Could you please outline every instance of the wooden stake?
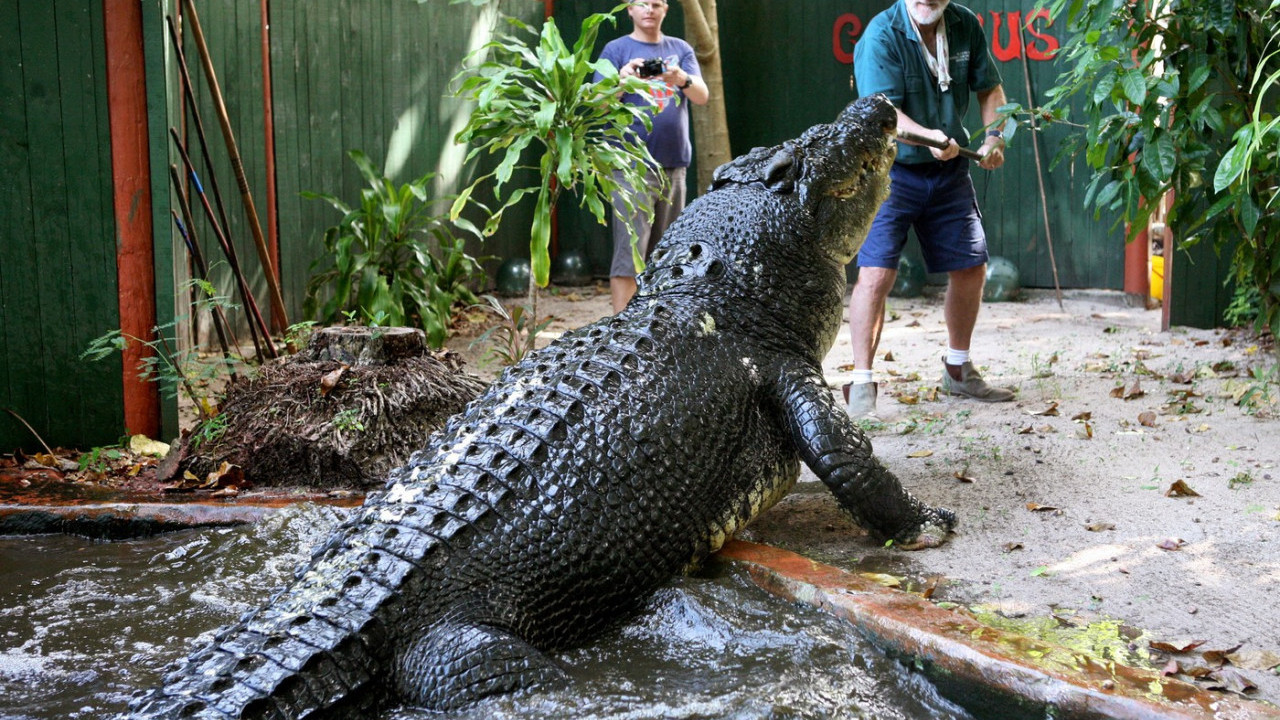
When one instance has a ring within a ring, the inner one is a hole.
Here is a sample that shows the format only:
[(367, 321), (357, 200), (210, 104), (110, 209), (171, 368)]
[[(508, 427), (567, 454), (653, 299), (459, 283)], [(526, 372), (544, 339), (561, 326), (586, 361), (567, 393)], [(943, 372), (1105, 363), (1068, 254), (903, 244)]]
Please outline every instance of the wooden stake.
[(188, 13), (192, 32), (206, 77), (219, 122), (248, 219), (258, 256), (266, 278), (273, 318), (280, 329), (287, 327), (289, 323), (283, 302), (278, 278), (268, 250), (256, 209), (249, 189), (242, 162), (230, 123), (226, 107), (216, 76), (194, 4), (193, 0), (185, 0), (184, 4)]

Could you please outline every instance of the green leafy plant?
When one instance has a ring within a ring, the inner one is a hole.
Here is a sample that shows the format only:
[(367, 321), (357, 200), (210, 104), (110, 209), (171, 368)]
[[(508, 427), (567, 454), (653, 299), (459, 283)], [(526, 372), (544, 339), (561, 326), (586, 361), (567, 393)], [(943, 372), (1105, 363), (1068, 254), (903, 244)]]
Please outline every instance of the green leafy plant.
[(528, 306), (516, 305), (509, 310), (495, 296), (485, 295), (486, 305), (479, 306), (497, 315), (500, 320), (498, 324), (491, 327), (473, 341), (471, 347), (488, 342), (492, 343), (485, 359), (496, 358), (502, 365), (512, 365), (520, 361), (527, 353), (535, 348), (537, 336), (551, 323), (551, 317), (536, 322), (532, 320), (535, 316)]
[[(141, 359), (137, 372), (141, 379), (159, 383), (166, 396), (171, 397), (183, 391), (192, 402), (202, 422), (212, 419), (216, 414), (216, 404), (202, 388), (209, 386), (213, 381), (231, 374), (244, 359), (234, 355), (213, 359), (201, 357), (198, 349), (174, 350), (168, 339), (183, 318), (176, 318), (171, 322), (153, 327), (148, 340), (114, 329), (92, 340), (88, 348), (79, 355), (81, 360), (98, 361), (124, 350), (132, 343), (145, 346), (152, 351)], [(196, 289), (198, 297), (193, 304), (197, 310), (216, 305), (226, 308), (233, 307), (225, 296), (216, 296), (213, 285), (200, 279), (187, 282), (187, 287)]]
[(333, 195), (304, 191), (303, 198), (324, 200), (343, 214), (339, 222), (327, 230), (324, 237), (325, 256), (318, 261), (308, 284), (304, 310), (309, 317), (328, 324), (358, 317), (382, 325), (409, 325), (423, 329), (432, 348), (442, 348), (450, 330), (455, 306), (479, 301), (469, 285), (483, 277), (480, 260), (466, 253), (465, 238), (455, 235), (455, 228), (478, 237), (478, 230), (463, 217), (450, 222), (444, 213), (433, 213), (434, 200), (427, 191), (434, 172), (398, 186), (378, 172), (365, 154), (355, 149), (348, 153), (366, 182), (357, 205), (350, 205)]
[(1167, 223), (1183, 246), (1207, 240), (1218, 249), (1234, 247), (1233, 278), (1237, 284), (1258, 288), (1262, 304), (1255, 325), (1280, 336), (1280, 204), (1276, 200), (1280, 177), (1280, 124), (1276, 111), (1280, 78), (1280, 32), (1275, 19), (1280, 0), (1224, 0), (1206, 3), (1092, 0), (1042, 0), (1052, 17), (1065, 19), (1068, 31), (1059, 60), (1063, 70), (1044, 108), (1027, 109), (1013, 102), (1001, 112), (1032, 121), (1065, 121), (1069, 99), (1083, 98), (1083, 126), (1063, 146), (1054, 163), (1083, 154), (1094, 174), (1085, 196), (1085, 207), (1115, 213), (1128, 224), (1131, 238), (1142, 232), (1166, 196), (1171, 200)]
[[(653, 212), (633, 196), (631, 188), (646, 186), (646, 172), (656, 172), (656, 165), (646, 146), (627, 130), (636, 120), (651, 128), (650, 108), (622, 103), (617, 97), (625, 91), (651, 98), (653, 83), (637, 78), (620, 78), (616, 69), (606, 60), (591, 61), (600, 23), (616, 21), (612, 14), (594, 14), (583, 20), (580, 36), (571, 49), (565, 43), (553, 19), (548, 18), (539, 31), (512, 17), (506, 20), (520, 35), (501, 35), (469, 56), (469, 61), (489, 58), (457, 74), (457, 95), (476, 102), (468, 122), (456, 137), (457, 142), (473, 144), (468, 160), (482, 153), (502, 155), (495, 169), (479, 176), (460, 193), (449, 214), (456, 221), (478, 187), (489, 188), (499, 204), (483, 226), (485, 237), (496, 231), (506, 210), (528, 195), (537, 194), (531, 229), (531, 306), (536, 307), (535, 287), (545, 287), (549, 280), (551, 214), (561, 191), (575, 192), (600, 223), (607, 223), (611, 195), (619, 195), (629, 212)], [(517, 169), (536, 169), (538, 182), (520, 187), (509, 187)], [(644, 266), (637, 251), (633, 251), (638, 268)], [(528, 153), (537, 158), (526, 166)]]
[(347, 431), (364, 432), (365, 426), (360, 418), (360, 411), (354, 407), (339, 411), (333, 416), (333, 425), (340, 430)]
[(205, 443), (214, 443), (223, 436), (227, 429), (228, 418), (226, 414), (221, 413), (199, 423), (191, 435), (191, 447), (196, 450)]
[(100, 473), (104, 473), (111, 469), (111, 462), (119, 460), (124, 456), (119, 446), (101, 446), (91, 448), (88, 452), (82, 453), (78, 459), (79, 470)]

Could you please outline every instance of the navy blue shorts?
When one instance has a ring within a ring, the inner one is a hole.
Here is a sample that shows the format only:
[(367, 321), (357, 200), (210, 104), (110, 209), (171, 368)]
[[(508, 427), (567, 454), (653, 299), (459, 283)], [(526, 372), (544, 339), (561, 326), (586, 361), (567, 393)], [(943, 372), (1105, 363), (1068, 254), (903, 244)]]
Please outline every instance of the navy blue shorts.
[(868, 235), (857, 256), (857, 267), (898, 268), (899, 258), (907, 241), (909, 229), (914, 227), (928, 272), (939, 273), (965, 269), (981, 265), (989, 258), (983, 229), (967, 159), (959, 158), (947, 162), (912, 165), (895, 163), (890, 170), (891, 185), (889, 196), (879, 209)]

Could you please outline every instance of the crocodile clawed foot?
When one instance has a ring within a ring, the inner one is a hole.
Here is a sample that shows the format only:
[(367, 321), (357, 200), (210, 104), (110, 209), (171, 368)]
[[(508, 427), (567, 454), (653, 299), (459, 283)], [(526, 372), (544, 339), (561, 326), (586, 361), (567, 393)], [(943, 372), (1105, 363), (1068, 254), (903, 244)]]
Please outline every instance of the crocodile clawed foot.
[(925, 510), (923, 521), (911, 535), (894, 543), (895, 547), (909, 551), (936, 548), (944, 544), (949, 537), (956, 523), (955, 513), (945, 508), (931, 508)]

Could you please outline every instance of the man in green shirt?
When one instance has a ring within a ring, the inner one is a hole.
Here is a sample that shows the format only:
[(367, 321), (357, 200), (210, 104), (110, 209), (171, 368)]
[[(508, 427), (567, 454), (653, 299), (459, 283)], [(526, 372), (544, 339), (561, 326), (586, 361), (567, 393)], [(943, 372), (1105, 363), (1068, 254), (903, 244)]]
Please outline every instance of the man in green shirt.
[[(880, 340), (886, 299), (896, 280), (898, 262), (910, 228), (914, 227), (929, 271), (949, 274), (944, 310), (949, 342), (939, 386), (948, 394), (989, 402), (1009, 401), (1014, 396), (1010, 390), (988, 386), (969, 359), (970, 344), (982, 297), (988, 254), (967, 160), (958, 156), (961, 143), (968, 146), (970, 134), (961, 124), (972, 94), (976, 96), (984, 125), (997, 121), (997, 109), (1006, 103), (999, 74), (989, 53), (986, 37), (973, 11), (945, 0), (897, 0), (874, 17), (854, 49), (854, 70), (859, 96), (884, 93), (898, 109), (898, 128), (947, 145), (941, 150), (900, 141), (896, 162), (891, 170), (891, 193), (879, 211), (857, 259), (859, 270), (848, 311), (854, 358), (854, 381), (845, 388), (849, 414), (855, 418), (874, 417), (877, 387), (872, 377), (872, 362)], [(978, 150), (982, 168), (993, 171), (1004, 163), (1004, 141), (998, 130), (986, 133)]]

